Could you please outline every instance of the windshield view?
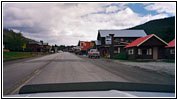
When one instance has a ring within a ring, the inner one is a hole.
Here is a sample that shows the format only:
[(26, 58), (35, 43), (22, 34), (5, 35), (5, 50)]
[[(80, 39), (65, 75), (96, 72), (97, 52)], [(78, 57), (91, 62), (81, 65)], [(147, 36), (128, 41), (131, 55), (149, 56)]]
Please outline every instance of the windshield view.
[(2, 2), (3, 26), (2, 32), (3, 42), (1, 42), (3, 55), (2, 78), (2, 94), (4, 98), (17, 97), (100, 97), (131, 97), (135, 98), (140, 97), (175, 97), (175, 80), (176, 76), (175, 69), (175, 53), (175, 39), (175, 23), (177, 19), (175, 18), (176, 6), (176, 2), (137, 2), (133, 3), (125, 2)]

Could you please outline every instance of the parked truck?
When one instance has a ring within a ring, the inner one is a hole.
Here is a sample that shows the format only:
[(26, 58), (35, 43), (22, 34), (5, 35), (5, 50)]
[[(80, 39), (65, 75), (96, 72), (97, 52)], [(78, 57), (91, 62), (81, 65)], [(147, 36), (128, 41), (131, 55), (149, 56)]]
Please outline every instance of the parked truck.
[(90, 49), (88, 53), (88, 57), (90, 58), (94, 58), (92, 57), (96, 58), (100, 58), (100, 52), (96, 49)]

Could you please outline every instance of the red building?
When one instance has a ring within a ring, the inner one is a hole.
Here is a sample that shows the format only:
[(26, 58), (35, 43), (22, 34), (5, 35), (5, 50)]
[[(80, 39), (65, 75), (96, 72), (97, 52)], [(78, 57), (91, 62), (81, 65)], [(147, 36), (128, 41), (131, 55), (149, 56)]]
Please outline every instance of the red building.
[(169, 45), (167, 46), (166, 47), (166, 58), (169, 59), (175, 59), (175, 39), (173, 40), (167, 44)]
[(163, 40), (157, 36), (153, 34), (149, 35), (148, 35), (144, 37), (139, 38), (135, 40), (123, 48), (127, 48), (126, 49), (128, 55), (128, 59), (155, 59), (153, 60), (160, 59), (164, 59), (165, 57), (165, 46), (168, 46), (168, 44)]
[(86, 41), (80, 41), (79, 40), (78, 45), (81, 49), (81, 53), (83, 54), (87, 54), (88, 50), (90, 47), (90, 42)]

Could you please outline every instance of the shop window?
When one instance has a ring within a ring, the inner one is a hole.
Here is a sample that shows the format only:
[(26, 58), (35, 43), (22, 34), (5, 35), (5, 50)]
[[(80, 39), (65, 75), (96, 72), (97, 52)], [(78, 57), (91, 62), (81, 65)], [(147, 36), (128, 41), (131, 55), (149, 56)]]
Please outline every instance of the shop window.
[(148, 49), (147, 50), (147, 55), (152, 55), (152, 49), (150, 48)]
[(134, 49), (129, 49), (128, 52), (129, 55), (133, 55), (134, 53)]
[(118, 53), (120, 53), (120, 48), (118, 48)]
[(121, 37), (120, 41), (124, 41), (123, 37), (122, 39)]
[(116, 51), (115, 49), (114, 53), (118, 53), (117, 49)]

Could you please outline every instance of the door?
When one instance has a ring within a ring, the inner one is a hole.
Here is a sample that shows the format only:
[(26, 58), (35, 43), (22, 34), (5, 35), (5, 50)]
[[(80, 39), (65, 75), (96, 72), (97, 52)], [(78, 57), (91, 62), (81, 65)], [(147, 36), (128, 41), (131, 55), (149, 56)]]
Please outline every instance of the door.
[(153, 59), (156, 60), (158, 59), (158, 47), (153, 47)]

